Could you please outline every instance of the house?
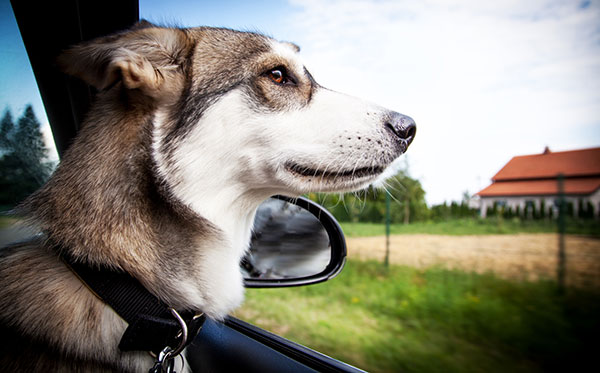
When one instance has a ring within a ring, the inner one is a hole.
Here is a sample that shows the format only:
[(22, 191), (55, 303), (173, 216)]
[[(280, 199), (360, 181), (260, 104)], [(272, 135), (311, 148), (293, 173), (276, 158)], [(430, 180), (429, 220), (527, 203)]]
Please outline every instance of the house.
[[(481, 216), (485, 217), (488, 209), (496, 205), (522, 214), (530, 214), (534, 211), (542, 212), (547, 216), (557, 216), (558, 208), (557, 200), (559, 195), (559, 175), (563, 174), (563, 193), (568, 204), (572, 207), (574, 216), (579, 216), (584, 212), (591, 214), (588, 208), (591, 204), (594, 217), (598, 219), (600, 211), (600, 147), (570, 151), (552, 152), (547, 147), (542, 154), (538, 154), (513, 157), (492, 179), (492, 184), (477, 193), (480, 198), (480, 206)], [(585, 211), (580, 211), (582, 206)]]

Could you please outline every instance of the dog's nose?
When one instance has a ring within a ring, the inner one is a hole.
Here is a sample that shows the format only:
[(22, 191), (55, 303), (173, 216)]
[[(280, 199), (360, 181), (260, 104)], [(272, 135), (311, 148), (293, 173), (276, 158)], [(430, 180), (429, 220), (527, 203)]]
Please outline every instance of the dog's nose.
[(405, 115), (396, 112), (392, 112), (387, 116), (385, 123), (385, 127), (401, 140), (406, 141), (406, 147), (408, 147), (413, 140), (416, 134), (416, 126), (415, 121), (411, 118)]

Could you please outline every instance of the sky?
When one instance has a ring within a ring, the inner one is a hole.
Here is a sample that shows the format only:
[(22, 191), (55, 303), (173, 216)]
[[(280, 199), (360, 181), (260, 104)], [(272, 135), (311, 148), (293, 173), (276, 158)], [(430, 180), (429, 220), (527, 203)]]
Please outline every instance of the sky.
[(24, 45), (20, 36), (9, 0), (0, 0), (0, 115), (4, 116), (5, 110), (10, 110), (15, 122), (22, 114), (27, 104), (31, 104), (37, 117), (43, 125), (43, 131), (47, 143), (52, 150), (51, 159), (58, 159), (54, 146), (48, 122), (43, 105)]
[[(179, 0), (163, 1), (140, 0), (140, 16), (152, 22), (192, 26), (208, 25), (262, 32), (279, 40), (292, 41), (301, 46), (301, 55), (307, 68), (321, 85), (371, 101), (414, 118), (417, 124), (417, 135), (407, 154), (410, 174), (422, 182), (429, 205), (461, 199), (464, 192), (475, 193), (489, 184), (492, 176), (515, 155), (541, 153), (547, 145), (553, 152), (600, 146), (600, 1), (510, 0), (487, 2), (475, 0), (446, 1), (440, 0), (405, 1), (357, 0), (228, 1), (203, 2)], [(39, 118), (42, 110), (34, 82), (24, 78), (28, 66), (23, 47), (9, 38), (14, 33), (7, 18), (12, 17), (7, 0), (0, 0), (0, 108), (10, 106), (14, 115), (19, 115), (26, 102), (32, 102)]]

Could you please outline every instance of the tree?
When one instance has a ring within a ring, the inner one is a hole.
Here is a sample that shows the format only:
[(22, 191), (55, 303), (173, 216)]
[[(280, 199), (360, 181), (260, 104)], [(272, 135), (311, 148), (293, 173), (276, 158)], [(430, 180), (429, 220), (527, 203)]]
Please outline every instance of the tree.
[(464, 190), (462, 196), (461, 204), (463, 203), (468, 204), (471, 199), (471, 194), (468, 190)]
[(47, 160), (47, 150), (44, 143), (39, 122), (35, 116), (31, 105), (27, 105), (22, 116), (18, 119), (17, 126), (12, 121), (12, 116), (8, 110), (0, 123), (0, 146), (2, 151), (0, 155), (0, 204), (12, 206), (19, 202), (38, 188), (47, 180), (52, 170), (52, 165)]
[(428, 210), (425, 200), (425, 193), (419, 180), (411, 178), (408, 174), (407, 170), (402, 170), (388, 182), (389, 187), (387, 188), (393, 199), (397, 201), (401, 211), (396, 210), (396, 214), (394, 214), (394, 207), (392, 207), (392, 221), (399, 221), (398, 212), (404, 224), (408, 224), (412, 221), (417, 220), (421, 220), (427, 216)]
[(11, 112), (7, 109), (0, 123), (0, 201), (0, 205), (14, 205), (12, 201), (16, 186), (14, 185), (15, 175), (15, 163), (13, 144), (13, 140), (15, 129)]
[(0, 123), (0, 156), (10, 151), (12, 147), (12, 135), (14, 132), (14, 125), (12, 116), (11, 111), (7, 109)]
[(19, 118), (17, 130), (15, 134), (15, 151), (24, 163), (24, 170), (27, 175), (28, 181), (31, 182), (34, 190), (43, 184), (49, 177), (51, 170), (51, 166), (47, 161), (48, 151), (45, 145), (41, 131), (41, 125), (35, 116), (31, 105), (27, 105), (21, 118)]

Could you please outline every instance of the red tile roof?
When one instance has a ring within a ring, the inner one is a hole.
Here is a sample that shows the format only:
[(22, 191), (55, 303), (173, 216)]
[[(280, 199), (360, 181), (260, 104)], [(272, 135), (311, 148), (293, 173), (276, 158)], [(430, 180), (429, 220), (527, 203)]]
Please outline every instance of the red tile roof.
[(554, 178), (561, 173), (566, 177), (583, 176), (600, 176), (600, 147), (594, 148), (570, 151), (556, 152), (546, 152), (539, 154), (520, 156), (513, 157), (492, 179), (494, 181), (550, 178)]
[[(523, 196), (527, 195), (531, 196), (554, 195), (558, 195), (558, 184), (556, 179), (546, 179), (544, 180), (531, 180), (501, 181), (495, 182), (478, 193), (477, 194), (482, 197), (505, 196)], [(594, 192), (600, 188), (600, 176), (596, 177), (567, 179), (564, 180), (564, 193), (570, 195), (588, 195)]]

